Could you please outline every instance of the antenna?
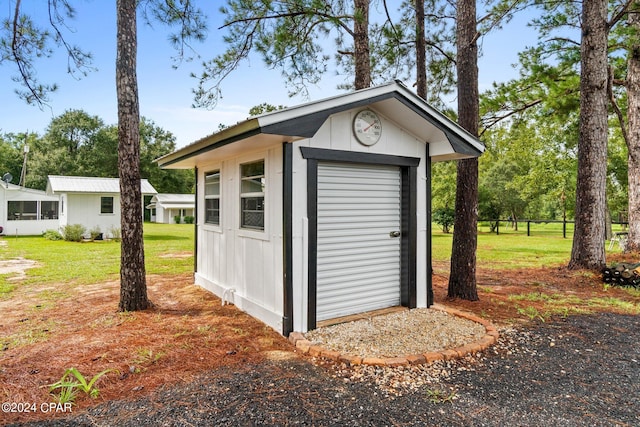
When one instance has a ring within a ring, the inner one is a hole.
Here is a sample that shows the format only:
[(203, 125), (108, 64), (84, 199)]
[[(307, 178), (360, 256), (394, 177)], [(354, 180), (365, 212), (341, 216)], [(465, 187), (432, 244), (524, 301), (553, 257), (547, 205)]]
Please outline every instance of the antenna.
[(10, 173), (5, 173), (2, 177), (2, 181), (4, 181), (7, 188), (8, 188), (8, 184), (12, 181), (13, 177)]

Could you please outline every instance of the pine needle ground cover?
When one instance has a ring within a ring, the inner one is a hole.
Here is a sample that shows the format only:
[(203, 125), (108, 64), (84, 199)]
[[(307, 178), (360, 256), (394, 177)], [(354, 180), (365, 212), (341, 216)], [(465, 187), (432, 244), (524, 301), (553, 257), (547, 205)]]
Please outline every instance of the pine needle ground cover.
[[(138, 398), (164, 385), (190, 381), (197, 376), (223, 367), (244, 365), (275, 357), (298, 357), (288, 342), (276, 332), (230, 305), (222, 306), (219, 298), (193, 284), (193, 225), (145, 224), (145, 247), (149, 296), (155, 308), (142, 312), (117, 313), (119, 289), (119, 244), (115, 242), (68, 243), (47, 241), (40, 237), (0, 237), (0, 261), (22, 260), (31, 262), (23, 274), (9, 273), (0, 275), (0, 349), (0, 396), (4, 402), (34, 402), (39, 405), (61, 401), (60, 393), (49, 391), (72, 367), (88, 381), (104, 372), (92, 386), (100, 391), (93, 396), (85, 393), (76, 394), (72, 407), (75, 412), (108, 400)], [(498, 324), (522, 324), (547, 321), (550, 317), (602, 311), (640, 314), (640, 291), (604, 286), (598, 274), (565, 270), (571, 243), (570, 238), (539, 242), (552, 253), (548, 254), (525, 236), (479, 234), (478, 285), (480, 302), (446, 301), (450, 235), (434, 234), (434, 289), (436, 302), (473, 312)], [(3, 414), (2, 423), (35, 419), (49, 419), (70, 414), (37, 412)], [(623, 261), (624, 256), (618, 251), (610, 257)]]

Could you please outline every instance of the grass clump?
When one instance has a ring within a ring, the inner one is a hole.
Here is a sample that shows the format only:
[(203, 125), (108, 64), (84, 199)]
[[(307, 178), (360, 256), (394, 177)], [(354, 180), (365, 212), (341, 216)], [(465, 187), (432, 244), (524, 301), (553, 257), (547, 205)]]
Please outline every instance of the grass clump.
[(0, 298), (6, 297), (7, 296), (12, 293), (16, 286), (13, 284), (9, 283), (5, 280), (7, 275), (0, 275)]

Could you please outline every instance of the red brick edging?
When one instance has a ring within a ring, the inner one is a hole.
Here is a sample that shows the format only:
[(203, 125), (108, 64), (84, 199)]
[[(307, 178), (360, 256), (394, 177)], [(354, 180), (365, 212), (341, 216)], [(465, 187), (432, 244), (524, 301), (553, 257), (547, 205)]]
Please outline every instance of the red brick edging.
[(430, 307), (443, 312), (481, 324), (485, 329), (485, 334), (480, 340), (452, 349), (403, 356), (390, 358), (364, 357), (341, 353), (318, 346), (307, 340), (301, 332), (292, 332), (289, 336), (289, 341), (302, 353), (352, 365), (391, 366), (389, 367), (425, 364), (440, 360), (449, 360), (462, 357), (466, 355), (483, 351), (496, 342), (499, 336), (496, 328), (488, 321), (470, 313), (436, 304)]

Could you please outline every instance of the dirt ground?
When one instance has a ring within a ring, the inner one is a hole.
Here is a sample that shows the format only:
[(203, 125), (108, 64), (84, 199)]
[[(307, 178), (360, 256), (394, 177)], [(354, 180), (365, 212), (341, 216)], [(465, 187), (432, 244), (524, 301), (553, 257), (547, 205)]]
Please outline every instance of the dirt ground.
[[(193, 284), (192, 274), (175, 276), (148, 276), (148, 291), (155, 308), (143, 312), (118, 313), (119, 283), (113, 282), (71, 287), (65, 284), (41, 286), (36, 285), (18, 286), (8, 298), (0, 299), (0, 398), (2, 402), (33, 403), (53, 402), (47, 386), (61, 379), (66, 369), (75, 367), (88, 379), (107, 369), (113, 369), (96, 383), (100, 393), (97, 398), (79, 395), (73, 408), (73, 413), (109, 400), (139, 398), (149, 394), (163, 385), (187, 382), (204, 372), (272, 358), (285, 358), (295, 349), (276, 332), (230, 305), (222, 306), (220, 299)], [(470, 311), (499, 325), (510, 325), (532, 321), (532, 313), (547, 313), (549, 297), (568, 295), (586, 303), (581, 309), (616, 311), (616, 307), (609, 305), (604, 308), (587, 302), (595, 298), (612, 298), (640, 305), (640, 294), (617, 288), (605, 288), (597, 274), (572, 271), (557, 267), (521, 270), (478, 270), (478, 286), (480, 302), (448, 301), (446, 297), (448, 266), (443, 263), (434, 265), (434, 289), (436, 302)], [(26, 413), (3, 413), (0, 417), (0, 424), (39, 419), (51, 419), (53, 414), (41, 411)], [(533, 293), (542, 297), (515, 301), (512, 295), (525, 295)]]

